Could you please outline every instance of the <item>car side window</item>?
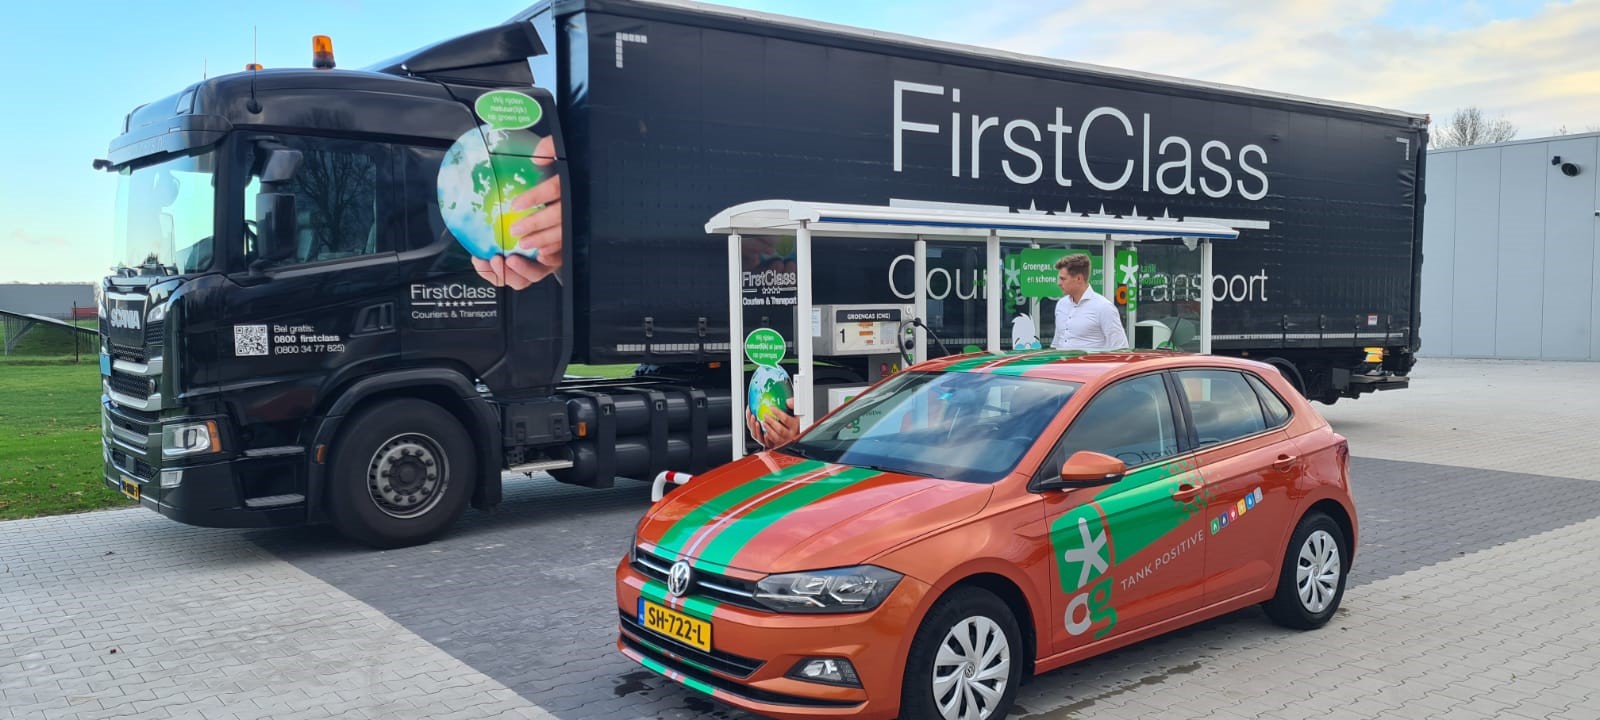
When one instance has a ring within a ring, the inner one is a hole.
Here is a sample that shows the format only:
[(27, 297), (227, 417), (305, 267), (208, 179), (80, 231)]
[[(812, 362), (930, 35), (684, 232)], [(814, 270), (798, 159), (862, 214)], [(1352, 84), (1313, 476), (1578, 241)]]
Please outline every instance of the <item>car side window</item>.
[[(282, 184), (282, 190), (295, 194), (297, 222), (295, 254), (277, 267), (364, 256), (393, 251), (391, 233), (385, 231), (385, 198), (381, 192), (381, 177), (387, 170), (388, 146), (372, 143), (301, 137), (285, 138), (285, 144), (302, 152), (302, 161), (292, 179)], [(261, 189), (259, 177), (251, 177), (245, 196), (245, 218), (253, 225), (256, 198)], [(245, 239), (247, 258), (254, 259), (253, 226)]]
[(1291, 416), (1291, 412), (1282, 398), (1260, 379), (1247, 373), (1245, 377), (1247, 381), (1256, 392), (1261, 401), (1266, 414), (1266, 420), (1269, 427), (1275, 428), (1287, 424)]
[(1187, 370), (1174, 373), (1188, 405), (1199, 448), (1225, 443), (1265, 431), (1268, 427), (1260, 401), (1241, 373), (1228, 370)]
[(1065, 460), (1078, 451), (1087, 450), (1120, 458), (1129, 469), (1177, 456), (1180, 452), (1172, 406), (1162, 375), (1152, 374), (1119, 382), (1099, 392), (1074, 420), (1041, 470), (1041, 477), (1058, 476)]

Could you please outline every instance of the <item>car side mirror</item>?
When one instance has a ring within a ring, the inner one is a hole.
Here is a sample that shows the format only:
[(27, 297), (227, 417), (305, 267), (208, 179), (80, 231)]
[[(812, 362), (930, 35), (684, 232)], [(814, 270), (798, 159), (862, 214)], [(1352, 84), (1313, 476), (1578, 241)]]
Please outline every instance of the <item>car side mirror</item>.
[(296, 195), (292, 193), (263, 192), (257, 195), (256, 206), (256, 218), (257, 236), (256, 245), (258, 260), (264, 263), (274, 263), (289, 259), (295, 255), (297, 227)]
[(1077, 451), (1064, 463), (1059, 477), (1045, 480), (1039, 484), (1038, 491), (1077, 489), (1102, 486), (1114, 483), (1122, 479), (1126, 471), (1126, 464), (1118, 458), (1092, 451)]

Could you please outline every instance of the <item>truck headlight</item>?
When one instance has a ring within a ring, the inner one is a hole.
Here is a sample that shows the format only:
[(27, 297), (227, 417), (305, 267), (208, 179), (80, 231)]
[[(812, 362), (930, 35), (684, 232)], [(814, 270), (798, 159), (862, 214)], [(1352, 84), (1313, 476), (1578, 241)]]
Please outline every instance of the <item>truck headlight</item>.
[(221, 452), (220, 437), (215, 420), (202, 422), (168, 425), (163, 428), (162, 448), (164, 457), (172, 458), (199, 454)]
[(754, 598), (772, 610), (790, 613), (841, 613), (869, 611), (875, 608), (893, 591), (903, 575), (880, 567), (867, 565), (856, 567), (771, 575), (758, 581)]

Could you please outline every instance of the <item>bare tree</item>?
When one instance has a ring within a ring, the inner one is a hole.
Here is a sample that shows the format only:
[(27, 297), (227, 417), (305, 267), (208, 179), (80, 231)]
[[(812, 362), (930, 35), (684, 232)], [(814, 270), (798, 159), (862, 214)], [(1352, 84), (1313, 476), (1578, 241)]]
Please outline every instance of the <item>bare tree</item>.
[(1449, 120), (1433, 134), (1435, 147), (1460, 147), (1509, 141), (1516, 136), (1517, 128), (1510, 121), (1503, 119), (1489, 120), (1477, 106), (1469, 106), (1455, 111)]
[[(1582, 132), (1587, 133), (1593, 133), (1600, 132), (1600, 125), (1586, 125)], [(1565, 135), (1570, 134), (1573, 132), (1564, 124), (1556, 130), (1556, 135)]]

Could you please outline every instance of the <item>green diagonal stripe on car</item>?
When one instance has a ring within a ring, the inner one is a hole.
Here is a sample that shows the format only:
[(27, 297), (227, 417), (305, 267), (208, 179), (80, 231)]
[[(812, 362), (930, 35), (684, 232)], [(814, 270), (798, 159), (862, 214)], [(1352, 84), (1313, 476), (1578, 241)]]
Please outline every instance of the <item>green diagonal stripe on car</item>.
[(689, 512), (665, 532), (656, 546), (660, 553), (675, 561), (695, 534), (719, 516), (736, 508), (741, 504), (781, 484), (826, 467), (825, 463), (814, 461), (803, 461), (784, 469), (749, 480), (700, 505)]
[[(718, 601), (696, 596), (672, 599), (681, 601), (682, 606), (681, 610), (687, 614), (703, 620), (711, 620), (715, 610), (722, 604)], [(668, 608), (674, 608), (673, 603), (669, 599), (665, 584), (654, 580), (648, 580), (641, 590), (641, 594), (645, 599)]]
[(746, 544), (759, 533), (800, 508), (856, 485), (865, 480), (883, 475), (878, 470), (851, 468), (833, 475), (812, 480), (773, 498), (745, 513), (727, 525), (705, 545), (705, 549), (699, 553), (697, 560), (726, 567)]
[(1085, 351), (1077, 350), (1056, 350), (1031, 353), (1006, 363), (992, 370), (994, 375), (1015, 376), (1021, 376), (1035, 367), (1085, 355)]

